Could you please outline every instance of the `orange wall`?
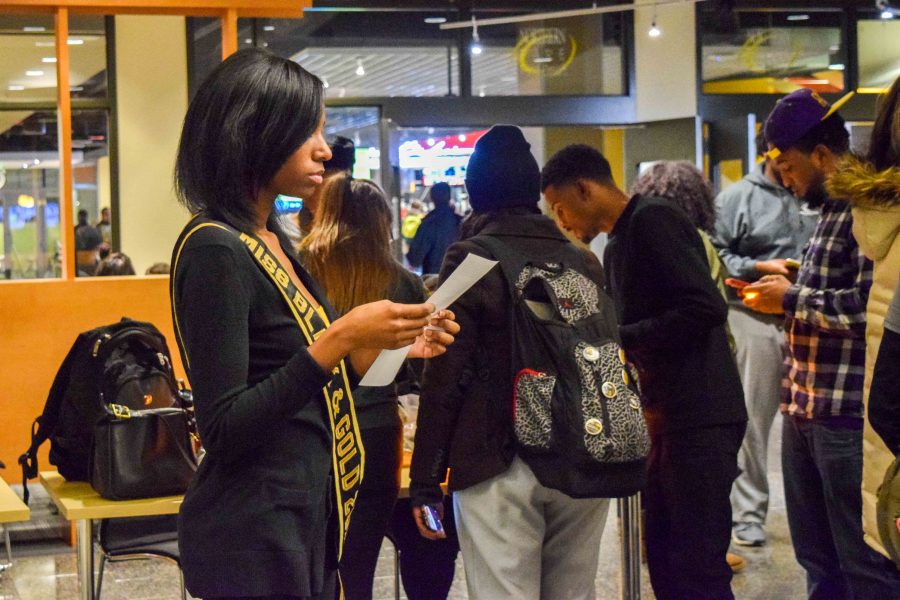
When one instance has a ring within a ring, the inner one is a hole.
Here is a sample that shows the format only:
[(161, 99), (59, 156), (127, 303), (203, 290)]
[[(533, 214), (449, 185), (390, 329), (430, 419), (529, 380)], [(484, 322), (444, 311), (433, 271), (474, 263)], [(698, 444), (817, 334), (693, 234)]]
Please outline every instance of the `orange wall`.
[[(172, 354), (177, 376), (184, 377), (172, 326), (168, 293), (168, 276), (112, 277), (78, 279), (74, 281), (48, 280), (20, 282), (0, 282), (0, 400), (0, 458), (8, 467), (3, 477), (9, 482), (16, 482), (20, 476), (16, 460), (29, 446), (31, 422), (41, 413), (56, 371), (79, 333), (96, 327), (114, 322), (125, 316), (155, 324), (165, 336)], [(38, 456), (41, 470), (52, 468), (47, 459), (49, 443), (45, 443)]]

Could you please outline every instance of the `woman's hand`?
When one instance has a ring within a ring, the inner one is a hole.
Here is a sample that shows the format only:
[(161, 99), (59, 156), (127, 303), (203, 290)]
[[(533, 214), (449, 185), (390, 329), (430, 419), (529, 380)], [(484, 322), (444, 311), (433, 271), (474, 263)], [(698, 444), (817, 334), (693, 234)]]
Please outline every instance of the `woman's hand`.
[(429, 326), (425, 328), (421, 335), (417, 337), (408, 357), (428, 359), (442, 355), (455, 340), (455, 336), (460, 330), (460, 325), (456, 322), (454, 313), (449, 310), (442, 310), (430, 318)]
[(357, 307), (332, 323), (318, 339), (309, 346), (309, 354), (323, 370), (330, 371), (344, 358), (350, 354), (355, 371), (361, 374), (366, 372), (381, 350), (402, 348), (413, 344), (429, 323), (429, 317), (434, 311), (434, 304), (405, 305), (383, 300)]
[(381, 350), (402, 348), (413, 344), (430, 322), (429, 317), (434, 311), (433, 304), (399, 304), (387, 300), (383, 300), (356, 307), (336, 322), (346, 326), (346, 334), (350, 337), (353, 349), (360, 349), (364, 348)]

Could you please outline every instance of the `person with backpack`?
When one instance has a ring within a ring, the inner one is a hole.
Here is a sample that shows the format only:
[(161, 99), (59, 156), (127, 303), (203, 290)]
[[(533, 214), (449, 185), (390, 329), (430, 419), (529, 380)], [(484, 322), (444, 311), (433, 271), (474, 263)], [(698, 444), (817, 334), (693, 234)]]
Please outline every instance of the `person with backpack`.
[(427, 358), (441, 354), (459, 329), (448, 310), (433, 315), (434, 306), (425, 303), (405, 305), (383, 300), (358, 306), (339, 319), (316, 282), (299, 263), (272, 210), (279, 194), (305, 198), (321, 185), (330, 150), (324, 138), (324, 93), (322, 81), (293, 62), (261, 49), (246, 49), (231, 55), (200, 85), (185, 118), (176, 164), (176, 190), (181, 201), (194, 216), (175, 243), (170, 289), (177, 342), (193, 388), (197, 426), (206, 453), (184, 498), (179, 517), (180, 562), (189, 593), (207, 600), (218, 598), (335, 598), (343, 539), (366, 468), (352, 392), (381, 349), (411, 347), (410, 357)]
[(471, 252), (500, 262), (451, 307), (462, 328), (453, 347), (425, 367), (411, 470), (410, 498), (421, 534), (429, 539), (441, 538), (442, 487), (448, 468), (457, 532), (464, 561), (469, 598), (495, 600), (528, 598), (593, 599), (600, 541), (611, 498), (630, 495), (643, 487), (644, 460), (649, 444), (633, 378), (620, 358), (612, 301), (602, 291), (603, 270), (596, 257), (568, 242), (551, 219), (539, 213), (540, 170), (519, 128), (498, 124), (478, 141), (467, 169), (466, 184), (474, 211), (462, 225), (462, 240), (450, 247), (440, 271), (443, 281)]
[(629, 198), (614, 183), (608, 162), (598, 150), (586, 145), (570, 145), (553, 156), (543, 169), (542, 185), (546, 199), (562, 226), (587, 244), (602, 231), (610, 234), (604, 256), (607, 286), (615, 302), (621, 340), (627, 359), (637, 367), (652, 444), (648, 464), (648, 485), (641, 497), (646, 511), (645, 538), (650, 579), (656, 597), (661, 600), (733, 600), (730, 584), (733, 573), (725, 559), (731, 535), (730, 489), (738, 472), (737, 459), (747, 420), (741, 384), (726, 334), (727, 306), (711, 277), (702, 240), (687, 216), (670, 201), (638, 195)]

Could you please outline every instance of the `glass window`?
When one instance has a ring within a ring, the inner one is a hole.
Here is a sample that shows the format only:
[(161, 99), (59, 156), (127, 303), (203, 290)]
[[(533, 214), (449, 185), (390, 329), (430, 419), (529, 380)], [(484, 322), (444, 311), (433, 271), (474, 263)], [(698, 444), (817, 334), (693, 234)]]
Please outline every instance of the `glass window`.
[[(60, 277), (60, 194), (57, 116), (55, 111), (0, 111), (0, 199), (2, 203), (2, 250), (0, 254), (1, 276), (7, 279)], [(105, 110), (73, 111), (73, 157), (74, 209), (87, 211), (88, 222), (93, 226), (98, 222), (101, 208), (110, 206), (110, 193), (107, 114)]]
[(376, 107), (346, 107), (342, 106), (327, 108), (325, 128), (326, 139), (330, 142), (337, 136), (342, 136), (353, 140), (355, 147), (355, 161), (353, 177), (359, 179), (369, 179), (382, 186), (381, 164), (380, 125), (380, 110)]
[(859, 87), (861, 92), (881, 92), (888, 89), (900, 74), (900, 20), (894, 19), (880, 19), (876, 14), (859, 20), (857, 25), (859, 72)]
[(841, 16), (840, 12), (735, 12), (732, 18), (725, 17), (718, 11), (704, 10), (701, 14), (701, 31), (703, 92), (708, 94), (753, 93), (785, 94), (800, 88), (809, 88), (819, 92), (841, 92), (844, 88), (845, 50), (842, 44)]
[[(466, 31), (466, 35), (473, 35), (470, 50), (472, 54), (472, 94), (480, 96), (560, 95), (622, 95), (626, 93), (624, 46), (623, 38), (624, 18), (622, 13), (503, 25), (479, 27), (477, 43), (471, 29)], [(498, 13), (484, 13), (485, 18), (496, 17)]]
[[(3, 57), (3, 67), (0, 73), (0, 102), (25, 104), (56, 101), (57, 88), (56, 65), (56, 55), (53, 17), (44, 15), (0, 14), (0, 53)], [(69, 49), (70, 53), (70, 85), (73, 99), (82, 98), (106, 98), (107, 89), (106, 74), (106, 41), (103, 17), (91, 17), (77, 16), (70, 19)]]
[(455, 13), (437, 12), (339, 12), (308, 10), (300, 20), (255, 20), (249, 36), (241, 40), (242, 44), (251, 36), (255, 44), (294, 60), (324, 81), (328, 98), (403, 97), (459, 95), (457, 33), (439, 30), (438, 23), (455, 17)]

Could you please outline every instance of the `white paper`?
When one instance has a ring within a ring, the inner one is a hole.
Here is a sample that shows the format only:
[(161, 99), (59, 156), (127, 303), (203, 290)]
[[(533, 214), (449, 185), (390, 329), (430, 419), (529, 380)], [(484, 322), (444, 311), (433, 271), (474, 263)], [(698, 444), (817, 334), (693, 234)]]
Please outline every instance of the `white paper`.
[[(436, 312), (447, 308), (495, 266), (498, 262), (474, 255), (470, 253), (463, 261), (427, 301), (435, 305)], [(364, 386), (384, 386), (393, 382), (412, 347), (412, 345), (404, 348), (382, 351), (364, 376), (360, 384)]]

